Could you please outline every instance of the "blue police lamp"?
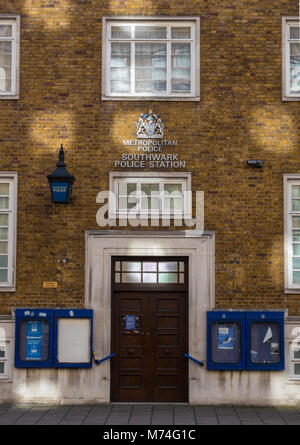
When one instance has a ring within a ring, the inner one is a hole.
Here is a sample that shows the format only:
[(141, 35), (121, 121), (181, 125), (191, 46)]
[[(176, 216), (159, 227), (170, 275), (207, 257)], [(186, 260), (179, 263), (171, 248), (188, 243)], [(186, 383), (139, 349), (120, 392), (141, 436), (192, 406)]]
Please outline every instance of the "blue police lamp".
[(55, 203), (69, 203), (72, 190), (72, 186), (75, 179), (75, 177), (71, 175), (67, 170), (64, 161), (65, 154), (64, 153), (63, 146), (61, 143), (61, 147), (59, 153), (59, 159), (56, 165), (57, 167), (51, 174), (47, 175), (48, 180), (50, 185), (52, 200)]

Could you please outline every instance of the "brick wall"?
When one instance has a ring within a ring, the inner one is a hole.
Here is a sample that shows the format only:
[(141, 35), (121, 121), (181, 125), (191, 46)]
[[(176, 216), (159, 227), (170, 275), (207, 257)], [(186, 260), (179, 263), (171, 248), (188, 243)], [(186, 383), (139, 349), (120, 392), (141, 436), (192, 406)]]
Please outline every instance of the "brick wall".
[[(131, 0), (8, 0), (0, 5), (0, 13), (21, 13), (21, 51), (20, 100), (0, 100), (0, 169), (19, 172), (17, 270), (17, 289), (15, 293), (0, 293), (0, 313), (9, 313), (11, 306), (79, 307), (84, 305), (84, 230), (100, 228), (96, 223), (96, 196), (99, 191), (108, 189), (108, 172), (114, 169), (114, 160), (119, 159), (123, 151), (122, 140), (135, 138), (135, 123), (141, 112), (160, 112), (165, 124), (165, 134), (168, 139), (177, 139), (179, 157), (187, 163), (186, 171), (192, 171), (193, 189), (205, 191), (205, 228), (216, 232), (216, 302), (218, 306), (239, 307), (289, 308), (289, 314), (300, 314), (299, 296), (283, 294), (283, 173), (300, 172), (299, 141), (299, 103), (281, 101), (281, 16), (298, 14), (298, 2), (283, 0), (242, 1), (170, 0)], [(101, 22), (104, 15), (138, 15), (201, 16), (201, 102), (101, 102)], [(54, 205), (51, 200), (47, 176), (55, 167), (60, 143), (65, 147), (67, 168), (76, 178), (70, 205)], [(264, 169), (251, 169), (245, 165), (249, 158), (263, 159)], [(43, 289), (43, 281), (58, 281), (58, 289)], [(69, 258), (64, 266), (61, 258)]]

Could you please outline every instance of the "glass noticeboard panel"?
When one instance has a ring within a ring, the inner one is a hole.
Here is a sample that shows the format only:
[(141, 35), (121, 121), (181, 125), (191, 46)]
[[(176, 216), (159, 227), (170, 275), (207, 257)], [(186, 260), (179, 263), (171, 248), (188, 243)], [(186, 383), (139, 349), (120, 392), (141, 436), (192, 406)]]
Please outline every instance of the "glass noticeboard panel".
[(251, 322), (250, 333), (251, 361), (252, 363), (261, 364), (275, 364), (280, 363), (281, 358), (280, 347), (281, 339), (280, 328), (280, 324), (275, 322)]
[(20, 322), (19, 339), (19, 356), (20, 360), (25, 361), (44, 361), (48, 360), (49, 356), (49, 352), (50, 328), (48, 320), (24, 320)]
[(89, 363), (91, 359), (91, 318), (62, 318), (58, 318), (58, 329), (57, 333), (58, 337), (57, 358), (58, 363)]
[(216, 322), (212, 323), (211, 328), (211, 359), (213, 363), (220, 364), (233, 364), (240, 363), (241, 359), (241, 328), (240, 323), (235, 321), (231, 322)]

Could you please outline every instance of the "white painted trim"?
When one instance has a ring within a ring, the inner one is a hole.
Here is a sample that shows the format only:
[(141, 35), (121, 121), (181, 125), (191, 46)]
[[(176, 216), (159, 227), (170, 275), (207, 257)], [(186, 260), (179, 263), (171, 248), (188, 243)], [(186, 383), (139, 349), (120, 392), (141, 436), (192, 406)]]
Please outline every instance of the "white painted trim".
[[(13, 29), (12, 38), (6, 38), (12, 41), (12, 65), (11, 69), (12, 77), (12, 87), (11, 92), (0, 93), (0, 99), (19, 99), (19, 91), (20, 53), (20, 15), (8, 14), (0, 14), (0, 23), (8, 22), (13, 25)], [(0, 40), (7, 40), (4, 38)]]
[(124, 15), (119, 16), (115, 15), (117, 16), (103, 16), (102, 19), (112, 21), (137, 21), (146, 22), (150, 20), (159, 21), (175, 21), (173, 22), (180, 21), (194, 21), (198, 19), (200, 20), (200, 18), (199, 17), (191, 16), (162, 16), (164, 15), (158, 16), (123, 16)]
[[(102, 100), (159, 101), (200, 101), (200, 17), (195, 17), (145, 16), (134, 17), (120, 16), (103, 16), (102, 21)], [(164, 23), (168, 25), (172, 22), (177, 25), (181, 23), (187, 24), (189, 21), (192, 25), (191, 54), (191, 93), (182, 93), (162, 94), (156, 95), (156, 93), (129, 93), (119, 94), (110, 93), (109, 84), (110, 86), (110, 54), (108, 40), (109, 42), (111, 22), (118, 24), (118, 22), (124, 23), (125, 21), (131, 23), (140, 21), (145, 23), (150, 22), (162, 24)]]
[(288, 28), (294, 21), (299, 27), (300, 23), (300, 18), (296, 16), (283, 16), (282, 19), (282, 101), (300, 101), (300, 93), (294, 94), (289, 92), (289, 80), (290, 76), (289, 69), (289, 59), (290, 61), (289, 52), (289, 41), (288, 37), (289, 35)]
[[(200, 236), (192, 233), (169, 231), (148, 233), (144, 231), (135, 232), (131, 231), (86, 231), (85, 306), (94, 310), (94, 349), (99, 357), (103, 357), (111, 353), (111, 311), (111, 257), (120, 255), (129, 256), (185, 256), (189, 258), (189, 349), (188, 353), (200, 360), (205, 361), (206, 353), (206, 311), (213, 309), (215, 305), (214, 286), (214, 232), (206, 232)], [(106, 403), (110, 403), (110, 363), (104, 362), (99, 371), (101, 375), (98, 381), (98, 387), (101, 392), (100, 398)], [(199, 368), (189, 362), (189, 399), (192, 403), (194, 399), (193, 385), (199, 384)]]
[(10, 209), (12, 221), (9, 225), (9, 244), (8, 252), (9, 278), (8, 282), (4, 284), (0, 282), (0, 292), (15, 292), (16, 288), (16, 255), (17, 233), (17, 198), (18, 180), (18, 176), (17, 172), (0, 172), (0, 180), (4, 179), (5, 180), (9, 181), (12, 186), (12, 190), (10, 194)]

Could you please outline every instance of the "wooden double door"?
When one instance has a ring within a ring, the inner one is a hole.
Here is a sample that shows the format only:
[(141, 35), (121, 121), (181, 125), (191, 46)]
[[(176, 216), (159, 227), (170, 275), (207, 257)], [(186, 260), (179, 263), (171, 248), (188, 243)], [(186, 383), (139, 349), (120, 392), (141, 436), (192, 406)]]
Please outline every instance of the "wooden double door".
[(168, 258), (150, 259), (114, 258), (112, 272), (112, 351), (116, 354), (111, 361), (111, 401), (116, 402), (188, 402), (188, 361), (184, 354), (188, 352), (188, 297), (187, 290), (188, 264), (185, 258)]

